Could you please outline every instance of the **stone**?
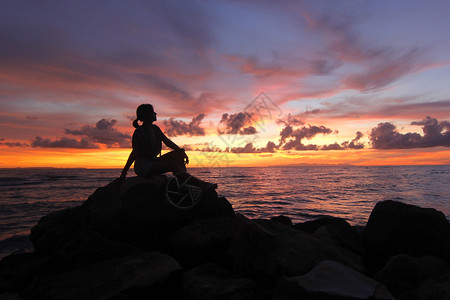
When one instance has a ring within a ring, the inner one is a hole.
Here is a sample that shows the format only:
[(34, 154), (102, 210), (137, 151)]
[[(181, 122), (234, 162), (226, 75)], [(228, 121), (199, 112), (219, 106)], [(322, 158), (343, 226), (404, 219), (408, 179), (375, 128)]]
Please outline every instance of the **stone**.
[(281, 277), (278, 282), (274, 294), (273, 300), (302, 299), (386, 299), (395, 299), (386, 288), (374, 280), (354, 270), (334, 261), (327, 260), (320, 263), (308, 273), (302, 276), (288, 277)]
[(391, 258), (385, 267), (376, 274), (373, 278), (385, 285), (397, 299), (450, 299), (450, 266), (445, 261), (431, 256), (415, 257), (402, 254)]
[(32, 227), (30, 237), (34, 247), (35, 252), (45, 254), (53, 253), (59, 249), (62, 245), (81, 232), (86, 229), (87, 223), (87, 212), (80, 207), (73, 207), (51, 213), (41, 218), (37, 224)]
[(306, 232), (315, 234), (316, 237), (322, 238), (328, 240), (333, 243), (350, 251), (352, 251), (360, 255), (364, 255), (364, 249), (361, 238), (357, 230), (350, 225), (347, 221), (341, 218), (331, 217), (324, 217), (315, 220), (302, 223), (295, 224), (293, 228)]
[(156, 252), (145, 252), (124, 257), (105, 261), (85, 266), (63, 273), (56, 274), (52, 276), (38, 278), (27, 290), (25, 298), (30, 297), (38, 299), (109, 299), (115, 296), (119, 296), (125, 291), (135, 288), (149, 287), (167, 279), (174, 272), (181, 269), (179, 265), (174, 259), (167, 255)]
[(17, 293), (3, 293), (5, 294), (0, 294), (0, 300), (22, 300), (23, 298)]
[(436, 256), (450, 263), (450, 225), (443, 213), (431, 208), (421, 208), (416, 206), (389, 200), (377, 203), (370, 216), (366, 227), (363, 233), (364, 244), (367, 254), (367, 263), (372, 274), (375, 273), (381, 269), (386, 263), (390, 257), (400, 254), (406, 254), (418, 257), (426, 255)]
[(199, 266), (184, 273), (181, 280), (181, 288), (186, 299), (207, 300), (213, 299), (218, 300), (228, 300), (267, 299), (267, 300), (271, 299), (271, 293), (267, 293), (267, 291), (251, 279), (241, 277), (212, 263), (209, 263)]
[(167, 201), (163, 176), (157, 176), (150, 178), (130, 177), (121, 185), (116, 181), (98, 189), (79, 207), (70, 208), (52, 213), (42, 218), (32, 229), (30, 238), (33, 243), (35, 252), (44, 255), (53, 254), (66, 244), (78, 236), (83, 235), (89, 231), (95, 231), (112, 240), (130, 244), (134, 246), (148, 250), (161, 249), (165, 247), (169, 238), (175, 231), (193, 221), (218, 216), (234, 216), (234, 211), (229, 202), (224, 198), (218, 196), (215, 190), (204, 191), (203, 197), (197, 205), (188, 209), (181, 209), (174, 206)]
[(275, 222), (279, 222), (289, 226), (291, 226), (293, 225), (292, 220), (288, 217), (283, 215), (279, 215), (279, 216), (272, 217), (271, 216), (270, 221)]
[(310, 234), (299, 231), (289, 226), (276, 222), (272, 222), (268, 220), (250, 220), (242, 216), (237, 216), (237, 224), (233, 233), (229, 251), (235, 271), (249, 277), (268, 282), (274, 281), (280, 275), (292, 276), (305, 274), (320, 262), (326, 260), (335, 260), (360, 271), (364, 270), (363, 262), (361, 257), (349, 251), (318, 239)]
[(218, 196), (215, 190), (206, 191), (203, 198), (196, 206), (186, 209), (179, 209), (170, 204), (166, 197), (164, 185), (160, 186), (153, 184), (139, 184), (129, 187), (124, 193), (116, 184), (112, 183), (107, 186), (97, 190), (83, 205), (89, 212), (89, 228), (98, 232), (112, 239), (132, 244), (145, 249), (159, 249), (165, 246), (168, 239), (175, 231), (193, 221), (218, 216), (231, 216), (235, 214), (228, 201), (224, 198)]
[(227, 251), (230, 243), (232, 234), (235, 224), (235, 217), (218, 217), (194, 221), (176, 231), (171, 237), (169, 241), (169, 253), (186, 268), (190, 268), (197, 265), (210, 261), (222, 265), (228, 263)]
[(74, 237), (51, 256), (37, 276), (43, 276), (46, 274), (55, 274), (68, 271), (77, 268), (87, 265), (111, 259), (123, 257), (143, 252), (143, 250), (128, 244), (123, 243), (109, 239), (95, 232), (88, 231), (81, 235)]
[(26, 287), (33, 279), (39, 271), (43, 269), (48, 262), (48, 258), (38, 256), (34, 253), (22, 253), (20, 254), (12, 254), (3, 258), (0, 262), (0, 294), (7, 292), (23, 291)]

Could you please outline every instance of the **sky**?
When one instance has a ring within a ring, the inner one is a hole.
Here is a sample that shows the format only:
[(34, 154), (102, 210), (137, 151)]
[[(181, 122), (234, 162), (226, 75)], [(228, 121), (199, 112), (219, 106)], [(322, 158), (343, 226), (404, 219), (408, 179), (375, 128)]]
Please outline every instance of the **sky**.
[(170, 139), (187, 150), (192, 167), (259, 166), (324, 164), (381, 165), (411, 165), (450, 164), (450, 17), (450, 1), (439, 0), (319, 1), (112, 1), (0, 1), (0, 167), (57, 167), (122, 168), (131, 150), (132, 123), (137, 105), (150, 102), (159, 116), (156, 123)]

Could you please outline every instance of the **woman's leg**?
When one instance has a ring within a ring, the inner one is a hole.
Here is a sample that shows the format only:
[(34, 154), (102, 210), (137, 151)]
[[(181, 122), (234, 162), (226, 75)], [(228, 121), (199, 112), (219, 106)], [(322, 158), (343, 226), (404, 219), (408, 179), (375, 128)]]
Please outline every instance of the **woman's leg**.
[(156, 159), (153, 163), (148, 175), (150, 176), (162, 174), (167, 172), (171, 172), (175, 174), (180, 173), (186, 173), (186, 167), (184, 163), (184, 158), (183, 154), (179, 151), (172, 151), (167, 153)]

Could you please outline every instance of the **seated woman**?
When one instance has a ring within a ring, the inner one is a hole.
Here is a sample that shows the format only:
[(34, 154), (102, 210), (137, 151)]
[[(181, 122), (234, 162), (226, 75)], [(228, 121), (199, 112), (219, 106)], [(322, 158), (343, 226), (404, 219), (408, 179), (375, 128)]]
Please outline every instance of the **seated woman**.
[[(189, 164), (189, 159), (184, 150), (168, 139), (158, 126), (152, 123), (157, 120), (156, 113), (151, 104), (143, 104), (138, 107), (136, 113), (138, 118), (133, 121), (133, 125), (136, 129), (133, 134), (132, 141), (132, 150), (126, 163), (119, 179), (122, 181), (126, 178), (126, 174), (133, 163), (135, 172), (138, 176), (148, 177), (161, 174), (168, 172), (172, 172), (182, 184), (186, 183), (205, 188), (217, 188), (217, 184), (211, 184), (200, 180), (187, 173), (185, 164)], [(174, 150), (158, 157), (161, 152), (162, 145), (162, 141), (167, 146)], [(141, 126), (138, 121), (142, 122)]]

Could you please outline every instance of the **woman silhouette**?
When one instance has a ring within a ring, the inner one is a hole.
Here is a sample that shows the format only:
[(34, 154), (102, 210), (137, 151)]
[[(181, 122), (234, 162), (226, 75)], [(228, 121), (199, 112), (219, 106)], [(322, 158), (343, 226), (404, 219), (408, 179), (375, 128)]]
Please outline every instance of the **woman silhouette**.
[[(133, 126), (136, 128), (133, 134), (132, 141), (132, 150), (119, 178), (122, 182), (126, 178), (126, 174), (133, 163), (135, 172), (138, 176), (148, 177), (161, 174), (168, 172), (172, 172), (177, 178), (180, 183), (187, 183), (206, 188), (216, 188), (217, 184), (211, 184), (200, 180), (188, 174), (185, 165), (189, 163), (189, 159), (184, 149), (179, 147), (166, 136), (157, 125), (153, 124), (157, 119), (153, 106), (150, 104), (142, 104), (137, 109), (136, 113), (137, 117), (133, 122)], [(161, 156), (162, 141), (167, 146), (173, 150)], [(141, 126), (138, 121), (142, 122)]]

